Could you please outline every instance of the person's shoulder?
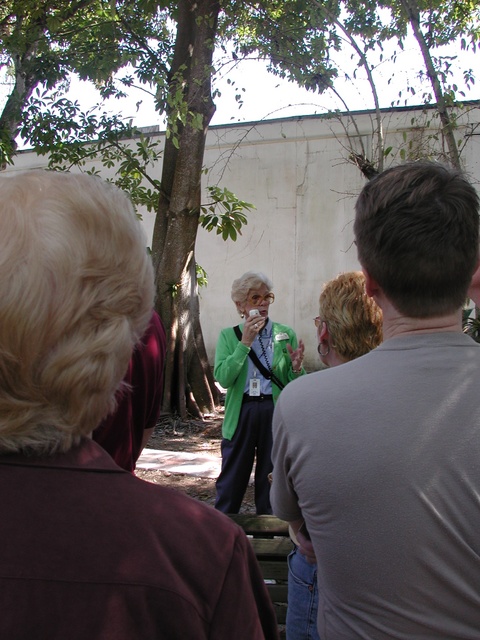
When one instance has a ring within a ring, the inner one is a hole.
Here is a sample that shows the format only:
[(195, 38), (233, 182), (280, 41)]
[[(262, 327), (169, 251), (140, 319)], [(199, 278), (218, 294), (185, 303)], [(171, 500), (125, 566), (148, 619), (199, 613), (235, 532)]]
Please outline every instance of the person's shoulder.
[[(222, 336), (226, 338), (230, 338), (235, 337), (236, 339), (235, 327), (233, 326), (228, 326), (230, 327), (225, 327), (220, 330), (220, 336)], [(242, 331), (242, 324), (241, 324), (240, 324), (234, 326), (238, 326)]]
[(289, 382), (281, 392), (276, 403), (276, 407), (281, 407), (285, 408), (293, 405), (298, 406), (298, 402), (302, 403), (309, 402), (311, 398), (316, 397), (319, 388), (319, 382), (317, 376), (322, 372), (313, 372), (301, 376)]
[(154, 349), (155, 353), (158, 346), (163, 350), (166, 344), (166, 334), (165, 329), (160, 317), (157, 312), (153, 310), (148, 326), (133, 352), (133, 358), (141, 358)]
[(161, 319), (159, 315), (156, 311), (153, 311), (146, 331), (147, 335), (154, 335), (162, 337), (166, 336), (165, 335), (165, 329)]
[(322, 402), (330, 398), (340, 390), (345, 388), (349, 384), (348, 379), (355, 383), (358, 381), (358, 373), (354, 371), (348, 372), (349, 367), (354, 361), (335, 367), (327, 367), (320, 370), (308, 373), (293, 380), (283, 389), (278, 399), (277, 404), (281, 401), (281, 406), (294, 405), (298, 408), (298, 403), (308, 405)]
[(169, 487), (159, 486), (132, 476), (134, 491), (140, 499), (146, 509), (148, 504), (149, 517), (162, 519), (166, 517), (165, 522), (170, 532), (177, 530), (179, 536), (190, 535), (197, 538), (203, 535), (213, 541), (223, 540), (225, 545), (228, 540), (236, 538), (241, 530), (229, 517), (207, 504), (186, 495)]

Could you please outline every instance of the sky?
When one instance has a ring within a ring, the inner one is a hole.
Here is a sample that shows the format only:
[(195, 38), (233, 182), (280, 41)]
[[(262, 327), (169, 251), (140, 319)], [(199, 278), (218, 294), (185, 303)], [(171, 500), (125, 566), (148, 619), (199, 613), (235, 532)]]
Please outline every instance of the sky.
[[(268, 72), (266, 63), (255, 59), (238, 62), (236, 67), (224, 66), (214, 82), (222, 95), (215, 99), (217, 109), (210, 125), (217, 125), (256, 121), (267, 119), (324, 113), (331, 109), (347, 110), (345, 106), (331, 93), (319, 94), (308, 91), (291, 82), (279, 78)], [(423, 104), (423, 91), (430, 86), (419, 81), (418, 74), (423, 65), (415, 42), (410, 41), (403, 51), (395, 51), (393, 45), (384, 49), (382, 60), (369, 57), (373, 67), (372, 71), (378, 89), (381, 107), (416, 105)], [(373, 98), (363, 71), (358, 73), (355, 82), (351, 81), (355, 67), (356, 57), (353, 61), (347, 48), (335, 61), (340, 71), (335, 87), (351, 111), (370, 109), (374, 107)], [(117, 113), (133, 121), (136, 126), (159, 126), (162, 131), (165, 127), (164, 120), (155, 112), (153, 99), (145, 89), (129, 88), (129, 97), (121, 101), (110, 99), (106, 105), (106, 111)], [(451, 56), (451, 63), (459, 89), (464, 88), (462, 78), (464, 69), (479, 69), (480, 53), (462, 52), (457, 45), (440, 49), (439, 54)], [(69, 97), (78, 100), (84, 109), (88, 109), (101, 100), (99, 94), (92, 85), (72, 77)], [(479, 85), (474, 85), (466, 94), (465, 99), (480, 99)], [(417, 90), (414, 95), (406, 89), (411, 85)], [(234, 98), (236, 94), (241, 95), (241, 103)], [(0, 110), (3, 105), (0, 86)], [(394, 63), (391, 59), (395, 52), (397, 56)]]
[[(294, 83), (279, 78), (268, 72), (266, 62), (251, 59), (243, 61), (235, 68), (226, 68), (215, 83), (222, 95), (215, 99), (217, 110), (210, 124), (217, 125), (309, 114), (324, 113), (330, 109), (345, 110), (345, 106), (331, 94), (320, 95), (301, 88)], [(393, 103), (398, 106), (423, 104), (423, 90), (429, 85), (419, 83), (418, 74), (422, 66), (416, 45), (412, 43), (402, 52), (397, 51), (397, 57), (394, 64), (390, 59), (394, 49), (384, 51), (383, 60), (371, 60), (374, 65), (373, 74), (378, 87), (381, 107), (389, 107)], [(338, 62), (340, 73), (335, 87), (347, 104), (349, 110), (373, 109), (374, 102), (367, 82), (363, 73), (359, 73), (354, 83), (350, 79), (354, 70), (354, 64), (346, 52)], [(124, 117), (131, 118), (136, 126), (150, 126), (158, 124), (163, 130), (164, 122), (155, 111), (152, 99), (145, 90), (131, 88), (129, 92), (129, 98), (123, 101), (111, 100), (107, 109), (121, 112)], [(441, 54), (452, 56), (451, 62), (459, 89), (464, 88), (462, 80), (463, 70), (469, 68), (478, 69), (479, 53), (462, 52), (459, 47), (442, 48)], [(86, 107), (92, 106), (100, 98), (90, 86), (72, 78), (70, 95), (78, 100)], [(480, 99), (480, 90), (474, 85), (466, 94), (466, 99)], [(417, 89), (414, 95), (406, 90), (409, 85)], [(241, 104), (234, 98), (236, 94), (242, 95)]]

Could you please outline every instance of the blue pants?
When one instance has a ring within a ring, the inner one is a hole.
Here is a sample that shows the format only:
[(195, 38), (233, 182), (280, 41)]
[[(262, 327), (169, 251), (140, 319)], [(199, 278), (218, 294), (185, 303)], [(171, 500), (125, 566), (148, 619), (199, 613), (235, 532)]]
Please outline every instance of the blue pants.
[(319, 640), (317, 628), (318, 598), (317, 571), (317, 565), (311, 565), (296, 547), (288, 556), (288, 604), (286, 620), (286, 640)]
[(272, 398), (267, 398), (262, 401), (243, 401), (237, 427), (232, 440), (223, 439), (221, 444), (222, 460), (222, 468), (216, 483), (216, 497), (215, 508), (225, 513), (238, 513), (249, 481), (255, 459), (255, 505), (257, 514), (272, 514), (269, 496), (270, 490), (270, 484), (268, 477), (273, 467), (271, 459), (272, 441), (272, 431), (271, 426), (274, 405)]

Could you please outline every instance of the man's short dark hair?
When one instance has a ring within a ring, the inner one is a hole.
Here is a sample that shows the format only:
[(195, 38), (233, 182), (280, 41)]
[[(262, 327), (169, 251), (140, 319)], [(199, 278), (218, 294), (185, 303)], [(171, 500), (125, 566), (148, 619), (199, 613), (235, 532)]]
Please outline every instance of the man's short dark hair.
[(467, 290), (478, 260), (479, 242), (479, 198), (474, 188), (460, 171), (439, 163), (423, 161), (396, 166), (385, 171), (365, 185), (357, 201), (354, 230), (360, 263), (377, 283), (400, 313), (410, 317), (430, 317), (446, 315), (461, 307), (467, 297)]

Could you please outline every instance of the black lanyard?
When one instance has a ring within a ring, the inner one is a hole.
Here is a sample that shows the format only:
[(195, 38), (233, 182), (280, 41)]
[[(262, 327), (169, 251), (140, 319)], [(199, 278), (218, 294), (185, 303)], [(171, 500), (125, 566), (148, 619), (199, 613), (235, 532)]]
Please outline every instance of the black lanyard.
[[(267, 369), (259, 359), (257, 355), (251, 347), (248, 355), (254, 364), (259, 370), (262, 375), (267, 379), (272, 381), (281, 391), (285, 386), (277, 377), (273, 372), (270, 367)], [(242, 338), (242, 333), (238, 324), (233, 327), (236, 336), (240, 342)], [(266, 356), (263, 344), (260, 339), (261, 347), (266, 360), (269, 365), (268, 360)]]

